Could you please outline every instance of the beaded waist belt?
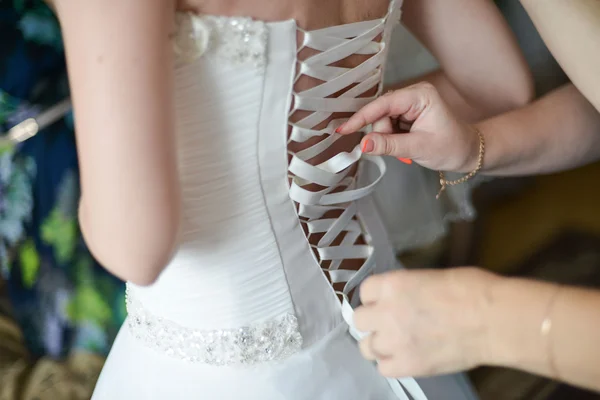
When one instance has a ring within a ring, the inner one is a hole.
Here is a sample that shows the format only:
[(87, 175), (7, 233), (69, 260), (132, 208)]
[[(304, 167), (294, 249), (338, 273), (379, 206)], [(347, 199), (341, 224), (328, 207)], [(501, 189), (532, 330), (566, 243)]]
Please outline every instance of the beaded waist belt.
[(279, 317), (262, 321), (246, 326), (233, 329), (205, 330), (192, 329), (152, 314), (143, 307), (141, 303), (134, 298), (128, 288), (126, 296), (126, 302), (128, 313), (127, 325), (133, 336), (148, 347), (165, 355), (190, 362), (219, 366), (237, 366), (251, 365), (282, 360), (301, 350), (302, 344), (302, 338), (299, 332), (297, 318), (290, 314), (285, 314)]

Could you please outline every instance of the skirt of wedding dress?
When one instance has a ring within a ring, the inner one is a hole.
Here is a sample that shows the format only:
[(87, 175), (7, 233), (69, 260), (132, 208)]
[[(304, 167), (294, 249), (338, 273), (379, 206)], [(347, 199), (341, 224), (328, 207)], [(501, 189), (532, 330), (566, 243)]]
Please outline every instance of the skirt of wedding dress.
[[(341, 325), (319, 342), (282, 362), (274, 364), (266, 364), (244, 368), (235, 368), (193, 364), (158, 353), (146, 347), (131, 335), (125, 323), (118, 336), (98, 382), (92, 400), (171, 399), (244, 400), (397, 400), (385, 379), (379, 375), (374, 365), (366, 361), (361, 357), (355, 341), (348, 333), (345, 325)], [(430, 400), (476, 400), (473, 391), (462, 376), (457, 375), (418, 380)]]

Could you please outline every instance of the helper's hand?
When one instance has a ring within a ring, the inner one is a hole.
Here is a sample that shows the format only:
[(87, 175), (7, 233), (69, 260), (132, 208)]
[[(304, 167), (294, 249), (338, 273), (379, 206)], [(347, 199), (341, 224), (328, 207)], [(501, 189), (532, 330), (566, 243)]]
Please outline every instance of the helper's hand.
[(399, 270), (370, 277), (361, 285), (360, 294), (363, 305), (356, 310), (354, 320), (356, 327), (361, 331), (371, 333), (360, 343), (361, 351), (366, 358), (377, 361), (381, 373), (389, 377), (428, 376), (466, 370), (486, 362), (488, 353), (487, 313), (489, 288), (501, 278), (485, 271), (473, 268), (459, 268), (444, 270)]
[[(387, 155), (403, 159), (410, 159), (427, 168), (438, 170), (458, 172), (468, 172), (476, 168), (479, 151), (479, 139), (475, 129), (454, 116), (433, 85), (426, 83), (420, 83), (409, 87), (387, 93), (361, 109), (336, 131), (340, 134), (350, 134), (372, 123), (374, 132), (367, 134), (362, 141), (363, 152), (375, 155)], [(410, 129), (408, 133), (400, 133), (399, 123), (411, 124)]]

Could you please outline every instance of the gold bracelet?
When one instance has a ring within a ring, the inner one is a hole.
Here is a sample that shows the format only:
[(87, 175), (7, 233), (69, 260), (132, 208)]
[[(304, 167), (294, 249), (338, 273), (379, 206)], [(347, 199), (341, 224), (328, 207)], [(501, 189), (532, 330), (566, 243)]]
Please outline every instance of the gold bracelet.
[(479, 151), (477, 165), (475, 169), (466, 175), (461, 178), (454, 180), (446, 180), (444, 173), (445, 172), (439, 171), (440, 183), (441, 187), (437, 195), (436, 194), (436, 199), (439, 199), (443, 191), (446, 190), (447, 186), (452, 186), (460, 184), (465, 182), (469, 180), (475, 176), (481, 169), (483, 165), (483, 161), (485, 152), (485, 140), (483, 134), (475, 127), (475, 131), (479, 138)]
[(557, 285), (549, 300), (548, 301), (548, 305), (546, 307), (546, 313), (541, 325), (540, 326), (540, 334), (542, 338), (546, 343), (546, 353), (548, 360), (548, 366), (553, 379), (560, 379), (560, 375), (558, 372), (558, 368), (556, 368), (556, 362), (554, 358), (554, 352), (552, 344), (552, 338), (549, 336), (552, 332), (552, 310), (557, 297), (560, 292), (561, 286)]

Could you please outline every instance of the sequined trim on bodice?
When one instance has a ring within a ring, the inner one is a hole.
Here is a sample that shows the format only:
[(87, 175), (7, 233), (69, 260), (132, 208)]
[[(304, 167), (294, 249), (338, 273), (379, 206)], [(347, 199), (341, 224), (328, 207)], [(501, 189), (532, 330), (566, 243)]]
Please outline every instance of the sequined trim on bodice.
[(198, 16), (187, 13), (178, 13), (176, 17), (176, 32), (173, 43), (176, 55), (182, 59), (190, 61), (203, 56), (225, 64), (242, 65), (258, 68), (263, 67), (266, 63), (266, 50), (268, 35), (266, 24), (261, 21), (257, 21), (250, 18), (238, 17)]
[(278, 318), (259, 322), (255, 324), (234, 329), (206, 330), (191, 329), (151, 314), (137, 301), (128, 288), (126, 295), (126, 302), (128, 313), (127, 324), (132, 334), (149, 347), (170, 356), (194, 363), (202, 363), (218, 366), (250, 365), (281, 360), (298, 351), (302, 344), (302, 339), (298, 331), (298, 322), (295, 316), (286, 314)]

